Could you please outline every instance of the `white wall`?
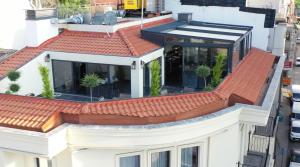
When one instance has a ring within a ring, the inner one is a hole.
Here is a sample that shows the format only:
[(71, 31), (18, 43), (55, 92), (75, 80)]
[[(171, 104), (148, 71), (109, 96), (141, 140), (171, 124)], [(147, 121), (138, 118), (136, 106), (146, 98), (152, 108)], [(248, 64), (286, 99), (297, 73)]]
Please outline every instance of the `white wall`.
[(236, 124), (234, 126), (229, 129), (224, 133), (221, 133), (210, 138), (209, 161), (209, 167), (222, 167), (220, 166), (228, 167), (232, 167), (236, 166), (236, 165), (239, 160), (240, 143), (239, 126), (240, 125)]
[(181, 12), (193, 12), (193, 20), (199, 21), (228, 24), (232, 24), (249, 26), (253, 26), (253, 35), (252, 46), (259, 48), (263, 50), (267, 50), (268, 41), (269, 33), (269, 28), (264, 28), (265, 14), (260, 14), (243, 12), (239, 11), (239, 8), (225, 7), (204, 7), (188, 5), (181, 5), (180, 0), (167, 0), (166, 3), (166, 10), (173, 11), (173, 16), (177, 19), (177, 14)]
[[(247, 0), (247, 6), (250, 7), (264, 8), (268, 8), (275, 9), (276, 11), (276, 18), (279, 18), (283, 19), (287, 17), (288, 15), (288, 8), (291, 8), (288, 5), (292, 3), (292, 0)], [(290, 12), (293, 12), (293, 8), (292, 11)]]
[[(71, 167), (96, 167), (100, 166), (107, 167), (116, 167), (116, 155), (124, 153), (127, 153), (137, 151), (135, 150), (117, 150), (99, 149), (89, 149), (85, 150), (78, 150), (73, 152), (72, 155), (72, 162), (73, 166)], [(65, 167), (63, 166), (57, 166), (60, 167)]]
[(35, 161), (34, 157), (25, 154), (9, 152), (5, 151), (0, 151), (0, 158), (1, 162), (0, 163), (0, 167), (36, 167), (35, 162)]
[(67, 149), (65, 150), (53, 158), (52, 161), (53, 167), (72, 167), (73, 162), (72, 161), (72, 155), (70, 149)]
[[(41, 94), (43, 83), (38, 69), (39, 65), (47, 65), (44, 60), (45, 54), (41, 54), (41, 55), (37, 57), (17, 70), (18, 71), (21, 73), (21, 77), (17, 80), (17, 82), (20, 86), (20, 89), (18, 93), (17, 94), (21, 95), (25, 95), (31, 93), (35, 93), (33, 94), (37, 95)], [(11, 83), (7, 77), (1, 80), (0, 81), (0, 93), (5, 93), (5, 91), (7, 91), (10, 84)]]
[(44, 42), (49, 39), (58, 35), (58, 27), (50, 22), (51, 19), (46, 19), (44, 20), (28, 20), (26, 21), (25, 38), (26, 46), (33, 47), (37, 47)]
[(30, 7), (28, 1), (29, 0), (10, 0), (8, 1), (2, 1), (0, 7), (0, 25), (1, 29), (0, 34), (0, 48), (13, 49), (18, 49), (16, 50), (23, 48), (25, 45), (25, 29), (26, 25), (25, 16), (25, 10), (23, 9), (27, 9)]
[[(101, 148), (100, 149), (101, 145), (91, 148), (77, 147), (72, 149), (72, 151), (66, 151), (56, 156), (53, 160), (55, 167), (86, 167), (84, 166), (93, 167), (98, 167), (99, 165), (105, 167), (118, 167), (117, 163), (117, 159), (121, 156), (126, 156), (132, 154), (136, 154), (141, 155), (141, 161), (142, 167), (150, 167), (147, 161), (151, 159), (151, 153), (155, 152), (166, 151), (171, 151), (171, 158), (172, 166), (176, 167), (180, 165), (180, 156), (180, 151), (182, 147), (200, 146), (200, 161), (201, 167), (218, 167), (222, 166), (227, 167), (235, 166), (239, 160), (240, 142), (239, 124), (237, 123), (229, 127), (226, 127), (222, 130), (208, 136), (201, 136), (199, 133), (199, 136), (195, 138), (191, 138), (187, 140), (182, 140), (175, 142), (166, 143), (157, 145), (149, 145), (145, 144), (144, 146), (133, 147), (129, 145), (126, 147), (119, 147)], [(155, 140), (159, 142), (160, 138), (157, 138)], [(180, 132), (177, 134), (180, 135)], [(226, 150), (226, 153), (223, 151)]]
[(284, 54), (285, 50), (286, 33), (287, 29), (287, 24), (285, 23), (280, 23), (279, 25), (278, 23), (274, 29), (275, 30), (274, 33), (274, 38), (272, 54), (278, 56), (282, 56)]
[(0, 8), (0, 24), (1, 28), (0, 35), (0, 48), (10, 49), (14, 49), (19, 50), (27, 46), (35, 47), (42, 43), (48, 39), (57, 35), (58, 33), (58, 27), (50, 23), (50, 19), (44, 20), (35, 20), (37, 21), (26, 20), (26, 9), (31, 9), (30, 5), (29, 0), (10, 0), (1, 3)]

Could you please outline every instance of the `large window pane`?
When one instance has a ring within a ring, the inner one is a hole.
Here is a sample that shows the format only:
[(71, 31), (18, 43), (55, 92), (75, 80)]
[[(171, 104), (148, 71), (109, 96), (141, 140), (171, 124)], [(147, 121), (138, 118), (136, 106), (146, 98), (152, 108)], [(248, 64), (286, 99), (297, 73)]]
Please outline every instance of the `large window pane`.
[(199, 147), (191, 147), (189, 148), (185, 148), (181, 149), (181, 167), (198, 167), (199, 161)]
[(138, 155), (134, 156), (124, 157), (120, 158), (120, 167), (140, 167), (140, 157), (141, 156)]
[(63, 61), (57, 61), (53, 60), (53, 65), (52, 63), (53, 68), (54, 84), (54, 88), (56, 92), (64, 92), (71, 93), (74, 88), (73, 75), (73, 67), (71, 62)]
[(151, 156), (151, 167), (170, 167), (170, 151), (166, 151), (164, 152), (152, 153)]

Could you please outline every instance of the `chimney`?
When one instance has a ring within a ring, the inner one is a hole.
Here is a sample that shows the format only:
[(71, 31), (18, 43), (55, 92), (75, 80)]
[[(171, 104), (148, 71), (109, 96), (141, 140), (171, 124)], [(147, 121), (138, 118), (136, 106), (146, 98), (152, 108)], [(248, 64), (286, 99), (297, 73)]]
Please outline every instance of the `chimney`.
[(55, 18), (57, 14), (56, 9), (45, 9), (35, 10), (29, 9), (31, 10), (26, 10), (26, 24), (25, 33), (26, 41), (25, 39), (26, 45), (27, 46), (32, 47), (36, 47), (38, 46), (47, 40), (58, 35), (59, 31), (57, 25), (53, 24), (51, 24), (51, 19)]

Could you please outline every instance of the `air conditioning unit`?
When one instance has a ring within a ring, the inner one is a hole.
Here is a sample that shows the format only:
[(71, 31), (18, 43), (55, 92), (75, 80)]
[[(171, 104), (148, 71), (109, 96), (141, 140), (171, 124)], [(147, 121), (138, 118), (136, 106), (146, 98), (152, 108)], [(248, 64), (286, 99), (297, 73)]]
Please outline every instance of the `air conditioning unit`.
[(178, 13), (178, 21), (183, 22), (187, 22), (188, 24), (191, 20), (192, 22), (192, 13)]

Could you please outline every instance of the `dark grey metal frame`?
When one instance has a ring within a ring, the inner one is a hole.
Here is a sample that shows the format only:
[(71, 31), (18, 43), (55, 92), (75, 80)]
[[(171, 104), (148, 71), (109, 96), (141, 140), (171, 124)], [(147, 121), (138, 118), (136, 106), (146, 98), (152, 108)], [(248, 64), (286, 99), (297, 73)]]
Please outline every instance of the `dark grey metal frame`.
[[(249, 26), (235, 25), (224, 24), (214, 23), (201, 22), (197, 21), (192, 21), (188, 23), (186, 22), (175, 22), (155, 27), (142, 30), (142, 37), (146, 39), (162, 46), (165, 46), (170, 44), (177, 45), (185, 47), (192, 47), (215, 48), (223, 48), (228, 49), (227, 57), (228, 56), (227, 62), (228, 64), (228, 72), (231, 73), (232, 71), (232, 59), (234, 48), (240, 45), (244, 39), (244, 46), (241, 48), (246, 50), (243, 52), (240, 51), (239, 55), (240, 55), (240, 60), (248, 53), (252, 46), (251, 42), (252, 40), (252, 31), (253, 27)], [(237, 41), (212, 38), (200, 37), (192, 37), (196, 39), (209, 40), (227, 42), (228, 44), (204, 43), (177, 42), (170, 42), (166, 40), (167, 37), (172, 36), (176, 38), (190, 38), (190, 36), (182, 34), (183, 35), (172, 34), (168, 34), (168, 30), (181, 30), (195, 32), (214, 33), (212, 34), (228, 35), (241, 36)], [(248, 31), (244, 34), (240, 33), (234, 33), (217, 31), (205, 30), (201, 30), (185, 28), (183, 27), (186, 25), (200, 26), (226, 29), (243, 30)], [(243, 53), (242, 56), (240, 53)], [(246, 49), (245, 47), (246, 44)]]

